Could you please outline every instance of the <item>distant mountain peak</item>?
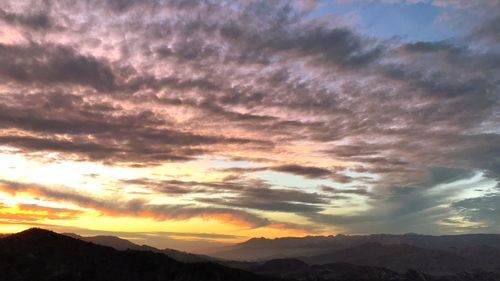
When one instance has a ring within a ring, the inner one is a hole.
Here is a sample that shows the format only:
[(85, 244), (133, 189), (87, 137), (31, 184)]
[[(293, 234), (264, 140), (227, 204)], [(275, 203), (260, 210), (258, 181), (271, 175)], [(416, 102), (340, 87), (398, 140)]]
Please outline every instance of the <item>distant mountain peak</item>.
[(15, 235), (19, 235), (36, 234), (56, 234), (56, 233), (50, 230), (45, 229), (41, 228), (33, 227), (15, 234)]
[(62, 235), (64, 235), (80, 240), (93, 243), (94, 244), (111, 247), (117, 250), (123, 251), (126, 250), (131, 250), (146, 251), (164, 254), (178, 261), (190, 263), (195, 262), (201, 262), (212, 261), (215, 260), (211, 257), (202, 255), (198, 255), (184, 252), (173, 249), (159, 249), (151, 246), (145, 245), (139, 245), (132, 242), (128, 240), (115, 236), (109, 235), (85, 236), (81, 236), (73, 233), (66, 233)]
[(40, 228), (31, 228), (11, 235), (7, 237), (9, 238), (24, 239), (31, 239), (35, 238), (39, 239), (48, 238), (55, 238), (61, 235), (57, 233), (50, 230), (48, 230)]

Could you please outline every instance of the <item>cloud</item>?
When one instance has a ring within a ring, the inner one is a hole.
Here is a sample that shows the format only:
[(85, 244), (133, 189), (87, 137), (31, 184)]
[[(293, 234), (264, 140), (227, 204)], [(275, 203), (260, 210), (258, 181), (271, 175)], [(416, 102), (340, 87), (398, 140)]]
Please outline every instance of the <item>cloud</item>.
[[(217, 206), (259, 211), (283, 212), (294, 213), (301, 216), (305, 213), (314, 213), (323, 211), (328, 205), (331, 199), (338, 199), (337, 196), (330, 197), (326, 195), (318, 193), (304, 191), (296, 188), (282, 188), (274, 187), (264, 182), (260, 181), (241, 179), (229, 182), (201, 182), (170, 180), (160, 181), (144, 179), (123, 180), (122, 183), (141, 186), (147, 190), (172, 196), (195, 195), (193, 200), (212, 206)], [(214, 194), (221, 194), (217, 197), (211, 196)]]
[(24, 26), (36, 30), (42, 30), (52, 28), (53, 24), (50, 17), (46, 14), (42, 13), (42, 12), (34, 14), (22, 14), (10, 13), (0, 8), (0, 19), (6, 22), (11, 24)]
[(321, 190), (328, 193), (337, 194), (345, 194), (364, 195), (370, 195), (370, 192), (363, 188), (356, 188), (344, 189), (340, 189), (328, 186), (321, 186)]
[(283, 165), (242, 168), (230, 168), (222, 169), (222, 171), (228, 172), (232, 172), (240, 174), (256, 172), (263, 171), (272, 171), (286, 173), (305, 177), (311, 179), (331, 179), (337, 182), (344, 183), (352, 182), (352, 178), (342, 173), (336, 169), (332, 169), (332, 170), (320, 167), (297, 165), (299, 164), (285, 164)]
[(94, 209), (107, 215), (116, 216), (132, 216), (153, 218), (159, 220), (184, 220), (192, 218), (213, 219), (242, 226), (251, 227), (260, 227), (270, 224), (268, 220), (244, 211), (234, 209), (210, 207), (196, 207), (184, 205), (165, 205), (151, 204), (141, 199), (112, 200), (94, 198), (93, 196), (74, 192), (69, 190), (48, 188), (40, 185), (11, 182), (1, 180), (1, 190), (14, 195), (20, 192), (42, 197), (49, 200), (54, 200), (57, 202), (65, 202), (72, 203), (80, 207)]
[(492, 193), (482, 197), (478, 197), (470, 198), (453, 202), (451, 206), (456, 209), (459, 213), (466, 221), (474, 223), (479, 223), (479, 228), (483, 231), (494, 232), (498, 232), (499, 228), (498, 226), (498, 222), (500, 219), (500, 194), (496, 193)]
[(0, 221), (4, 223), (30, 224), (38, 221), (45, 220), (70, 220), (78, 218), (83, 212), (75, 209), (59, 208), (43, 206), (35, 204), (18, 204), (14, 206), (8, 206), (0, 203), (0, 212), (1, 216)]
[[(460, 228), (461, 224), (450, 226), (442, 223), (448, 219), (457, 216), (457, 211), (462, 201), (454, 202), (463, 192), (479, 184), (478, 175), (466, 170), (452, 170), (444, 168), (432, 168), (430, 179), (422, 184), (410, 186), (389, 187), (371, 192), (367, 202), (370, 206), (368, 210), (350, 214), (336, 214), (308, 213), (309, 217), (318, 223), (338, 225), (353, 233), (372, 233), (376, 232), (391, 233), (404, 233), (408, 232), (423, 233), (447, 233), (456, 227)], [(336, 189), (332, 192), (344, 192)], [(358, 190), (352, 190), (358, 194)], [(364, 194), (362, 190), (359, 194)]]
[(34, 216), (38, 215), (37, 220), (41, 219), (62, 220), (66, 220), (75, 219), (79, 217), (83, 212), (80, 210), (69, 209), (63, 208), (58, 208), (42, 206), (35, 204), (18, 204), (17, 206), (18, 210), (39, 213), (43, 214), (35, 214)]
[(279, 212), (298, 213), (308, 213), (310, 212), (315, 213), (323, 210), (323, 208), (315, 205), (298, 203), (289, 202), (285, 200), (281, 199), (277, 200), (263, 200), (261, 198), (257, 198), (262, 200), (254, 201), (255, 198), (249, 197), (240, 196), (238, 197), (210, 198), (203, 198), (197, 200), (200, 202), (231, 207), (250, 209), (265, 211)]
[[(448, 195), (432, 196), (427, 192), (441, 182), (452, 181), (478, 173), (497, 182), (500, 176), (498, 112), (500, 108), (500, 57), (492, 44), (472, 42), (467, 31), (452, 40), (437, 42), (406, 42), (401, 39), (379, 40), (347, 27), (310, 19), (309, 13), (317, 3), (306, 1), (188, 1), (61, 1), (49, 6), (41, 1), (0, 4), (0, 17), (5, 24), (14, 26), (25, 43), (0, 43), (0, 145), (11, 148), (10, 153), (33, 157), (42, 152), (57, 152), (57, 160), (76, 159), (137, 167), (157, 165), (172, 161), (188, 161), (202, 157), (260, 161), (262, 165), (256, 168), (233, 168), (222, 171), (244, 178), (246, 173), (273, 171), (333, 182), (315, 192), (267, 185), (261, 182), (219, 181), (204, 183), (186, 180), (145, 183), (150, 190), (172, 196), (205, 196), (192, 203), (204, 202), (208, 209), (187, 206), (163, 207), (132, 201), (108, 208), (117, 213), (134, 214), (131, 210), (137, 207), (137, 215), (150, 214), (178, 219), (207, 216), (236, 221), (240, 218), (254, 225), (265, 225), (268, 221), (247, 214), (246, 210), (301, 213), (317, 223), (348, 225), (350, 219), (361, 222), (386, 220), (402, 223), (425, 213), (436, 221), (445, 215), (440, 206), (450, 204)], [(426, 1), (434, 5), (467, 7), (483, 16), (477, 18), (478, 37), (494, 40), (498, 5), (492, 0), (479, 1)], [(335, 196), (351, 197), (360, 194), (369, 210), (346, 217), (324, 215), (333, 211), (332, 202)], [(110, 202), (88, 201), (95, 209)], [(85, 205), (86, 198), (68, 198)], [(367, 194), (353, 185), (370, 187)], [(419, 226), (430, 221), (418, 217)], [(351, 229), (371, 231), (356, 225)]]
[(115, 85), (115, 78), (110, 66), (107, 63), (92, 56), (81, 55), (72, 48), (67, 46), (54, 44), (46, 44), (42, 45), (35, 43), (30, 43), (27, 45), (0, 45), (0, 78), (5, 81), (11, 79), (15, 81), (25, 83), (44, 84), (71, 83), (83, 85), (88, 85), (98, 90), (103, 90), (112, 89)]
[(328, 176), (332, 173), (327, 169), (326, 169), (315, 167), (308, 167), (297, 165), (292, 165), (287, 165), (279, 166), (271, 168), (272, 170), (281, 172), (290, 173), (307, 177), (312, 178), (323, 178)]
[(500, 11), (498, 14), (494, 15), (486, 21), (482, 23), (479, 27), (476, 28), (471, 35), (472, 38), (484, 40), (487, 42), (491, 42), (493, 44), (497, 44), (500, 40), (500, 28), (498, 27), (500, 24)]
[(154, 113), (148, 110), (137, 112), (127, 112), (118, 106), (104, 102), (89, 102), (80, 96), (56, 92), (25, 95), (16, 95), (12, 97), (6, 97), (6, 104), (0, 105), (0, 127), (7, 129), (19, 129), (30, 133), (30, 135), (9, 134), (0, 136), (0, 142), (20, 149), (26, 153), (43, 150), (78, 155), (85, 159), (106, 161), (110, 163), (117, 162), (143, 162), (147, 164), (164, 161), (184, 161), (189, 160), (196, 155), (204, 154), (207, 150), (202, 146), (219, 144), (236, 145), (266, 145), (264, 141), (233, 137), (206, 135), (180, 131), (176, 128), (168, 128), (168, 120), (163, 120)]

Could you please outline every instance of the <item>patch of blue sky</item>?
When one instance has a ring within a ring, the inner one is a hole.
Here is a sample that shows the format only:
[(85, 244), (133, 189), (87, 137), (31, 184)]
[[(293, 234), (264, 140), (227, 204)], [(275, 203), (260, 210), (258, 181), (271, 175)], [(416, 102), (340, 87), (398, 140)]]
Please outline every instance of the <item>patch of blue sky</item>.
[(262, 171), (253, 173), (256, 178), (263, 180), (270, 184), (274, 186), (294, 188), (315, 189), (319, 188), (321, 186), (328, 186), (338, 188), (340, 189), (345, 188), (347, 189), (359, 186), (361, 182), (354, 180), (349, 183), (340, 183), (327, 178), (323, 179), (312, 179), (306, 178), (302, 176), (279, 172), (271, 171)]
[(429, 190), (429, 193), (437, 194), (440, 193), (450, 193), (450, 201), (455, 201), (462, 200), (470, 198), (480, 197), (497, 192), (497, 187), (498, 183), (496, 180), (485, 177), (484, 172), (476, 172), (472, 177), (448, 183), (440, 184), (436, 186)]
[(308, 188), (312, 188), (316, 187), (320, 185), (331, 185), (332, 181), (328, 179), (311, 179), (305, 178), (301, 176), (285, 173), (272, 171), (261, 171), (253, 174), (258, 178), (265, 181), (274, 186), (289, 187)]
[(362, 173), (349, 170), (348, 170), (344, 172), (344, 174), (355, 179), (358, 178), (366, 178), (375, 179), (375, 180), (380, 178), (380, 176), (376, 174), (368, 173)]
[(311, 18), (318, 18), (330, 15), (335, 15), (342, 16), (348, 14), (356, 14), (358, 20), (357, 25), (358, 31), (366, 35), (382, 39), (388, 39), (397, 38), (407, 42), (426, 41), (443, 41), (454, 37), (457, 35), (455, 30), (447, 24), (442, 22), (440, 18), (445, 12), (450, 12), (450, 8), (440, 7), (432, 5), (428, 3), (385, 3), (377, 1), (353, 1), (344, 3), (333, 1), (324, 1), (318, 8), (308, 16)]

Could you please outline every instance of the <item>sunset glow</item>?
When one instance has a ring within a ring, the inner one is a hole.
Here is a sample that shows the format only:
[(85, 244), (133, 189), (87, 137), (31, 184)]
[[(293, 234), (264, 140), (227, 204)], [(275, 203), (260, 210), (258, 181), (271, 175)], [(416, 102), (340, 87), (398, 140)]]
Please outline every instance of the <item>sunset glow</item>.
[(0, 233), (11, 233), (35, 226), (84, 235), (115, 235), (161, 248), (167, 247), (207, 254), (214, 248), (259, 237), (415, 232), (427, 234), (500, 232), (500, 32), (490, 26), (500, 23), (500, 5), (497, 0), (345, 1), (283, 0), (271, 1), (57, 0), (18, 0), (0, 2)]

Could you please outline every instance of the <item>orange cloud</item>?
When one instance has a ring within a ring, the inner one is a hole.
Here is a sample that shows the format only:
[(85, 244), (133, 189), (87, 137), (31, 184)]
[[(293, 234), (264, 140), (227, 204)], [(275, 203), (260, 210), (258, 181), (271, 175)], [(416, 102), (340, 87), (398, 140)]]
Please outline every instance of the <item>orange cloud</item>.
[(312, 231), (304, 228), (302, 228), (299, 226), (292, 225), (281, 223), (274, 223), (266, 227), (270, 228), (280, 230), (286, 233), (287, 235), (292, 236), (305, 236), (311, 234)]
[(0, 206), (0, 219), (4, 222), (29, 223), (45, 220), (70, 220), (75, 219), (83, 213), (82, 211), (62, 208), (57, 208), (35, 205), (37, 204), (18, 204), (12, 207), (3, 205)]
[[(123, 201), (117, 200), (104, 200), (87, 195), (77, 193), (60, 189), (54, 189), (39, 185), (0, 181), (0, 191), (15, 195), (18, 193), (24, 193), (53, 201), (71, 203), (84, 208), (88, 208), (96, 210), (105, 215), (114, 216), (126, 216), (152, 218), (159, 220), (183, 220), (193, 218), (212, 219), (242, 227), (259, 227), (267, 225), (271, 223), (266, 219), (244, 211), (226, 208), (204, 207), (196, 207), (185, 205), (165, 205), (151, 204), (145, 200), (137, 199), (132, 199)], [(40, 209), (39, 205), (36, 211), (45, 211), (48, 215), (49, 209)], [(32, 206), (28, 208), (36, 208)]]

